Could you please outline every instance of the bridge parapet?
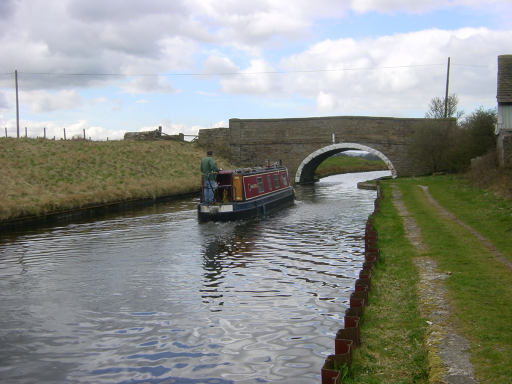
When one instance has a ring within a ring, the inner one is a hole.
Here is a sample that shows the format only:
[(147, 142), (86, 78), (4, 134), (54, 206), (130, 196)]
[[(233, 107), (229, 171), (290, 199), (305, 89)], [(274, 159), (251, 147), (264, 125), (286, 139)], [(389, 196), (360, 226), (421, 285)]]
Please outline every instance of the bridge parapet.
[(230, 160), (239, 166), (251, 166), (263, 164), (267, 161), (282, 160), (289, 170), (292, 180), (296, 179), (300, 167), (300, 182), (312, 181), (312, 174), (309, 170), (313, 170), (327, 157), (326, 152), (332, 154), (349, 149), (367, 148), (376, 152), (397, 176), (409, 176), (425, 174), (428, 170), (411, 157), (411, 147), (415, 133), (420, 130), (440, 127), (452, 130), (456, 124), (455, 119), (392, 118), (385, 117), (336, 116), (330, 117), (267, 119), (229, 119), (229, 133), (226, 138), (229, 142)]

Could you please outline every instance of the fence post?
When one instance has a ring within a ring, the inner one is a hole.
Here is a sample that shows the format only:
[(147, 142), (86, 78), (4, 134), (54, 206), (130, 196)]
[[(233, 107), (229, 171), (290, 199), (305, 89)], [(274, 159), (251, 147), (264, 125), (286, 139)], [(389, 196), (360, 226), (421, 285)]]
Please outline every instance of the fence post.
[(7, 138), (8, 137), (7, 132), (7, 127), (5, 127), (5, 137)]
[(15, 72), (15, 84), (16, 102), (16, 117), (17, 135), (18, 140), (20, 136), (19, 127), (19, 107), (18, 88), (18, 74), (16, 69)]
[(25, 127), (25, 138), (27, 138), (28, 137), (27, 132), (27, 127)]
[(83, 129), (83, 137), (85, 141), (86, 139), (86, 131), (87, 130)]
[(43, 136), (45, 140), (46, 138), (46, 127), (44, 127), (44, 136)]
[(63, 128), (64, 136), (64, 140), (66, 140), (66, 128)]

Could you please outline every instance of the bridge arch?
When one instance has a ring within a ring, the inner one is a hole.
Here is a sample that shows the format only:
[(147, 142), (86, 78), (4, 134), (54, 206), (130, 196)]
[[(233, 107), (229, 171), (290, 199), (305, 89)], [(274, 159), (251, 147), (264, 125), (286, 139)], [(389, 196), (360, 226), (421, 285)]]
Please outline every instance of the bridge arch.
[(391, 172), (393, 178), (396, 178), (398, 174), (395, 167), (389, 159), (389, 158), (379, 151), (367, 146), (355, 143), (335, 143), (319, 149), (309, 154), (299, 165), (295, 177), (295, 183), (299, 184), (302, 183), (309, 183), (314, 181), (314, 171), (325, 159), (337, 153), (347, 150), (354, 150), (352, 149), (366, 151), (375, 155), (384, 161)]

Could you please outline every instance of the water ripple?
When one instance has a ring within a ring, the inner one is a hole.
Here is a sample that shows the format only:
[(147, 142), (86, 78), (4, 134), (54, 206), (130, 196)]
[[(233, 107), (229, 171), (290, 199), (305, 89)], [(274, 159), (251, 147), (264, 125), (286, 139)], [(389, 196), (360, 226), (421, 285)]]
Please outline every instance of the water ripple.
[(198, 224), (194, 207), (198, 199), (168, 203), (92, 222), (82, 222), (12, 235), (0, 240), (0, 372), (0, 381), (12, 383), (38, 382), (43, 383), (239, 383), (286, 382), (303, 383), (319, 382), (320, 367), (326, 355), (332, 353), (334, 333), (341, 327), (350, 292), (363, 260), (363, 232), (366, 219), (373, 208), (374, 192), (356, 190), (354, 184), (369, 177), (364, 174), (325, 179), (314, 186), (297, 187), (297, 204), (263, 220)]

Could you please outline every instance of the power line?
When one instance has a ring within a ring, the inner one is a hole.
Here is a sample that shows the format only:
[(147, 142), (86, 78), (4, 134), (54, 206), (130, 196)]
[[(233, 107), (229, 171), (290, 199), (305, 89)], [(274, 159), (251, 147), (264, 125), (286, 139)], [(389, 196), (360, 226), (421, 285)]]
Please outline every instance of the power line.
[(248, 75), (271, 74), (282, 74), (334, 72), (374, 70), (389, 69), (398, 69), (415, 68), (441, 66), (445, 64), (421, 64), (417, 65), (408, 65), (373, 67), (360, 67), (338, 68), (311, 69), (297, 70), (269, 71), (234, 72), (193, 72), (171, 73), (145, 73), (134, 74), (112, 73), (67, 73), (45, 72), (32, 72), (18, 71), (18, 74), (41, 76), (65, 76), (98, 77), (159, 77), (200, 76), (208, 77), (209, 76), (229, 76)]

